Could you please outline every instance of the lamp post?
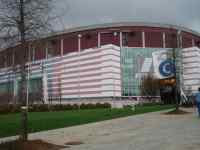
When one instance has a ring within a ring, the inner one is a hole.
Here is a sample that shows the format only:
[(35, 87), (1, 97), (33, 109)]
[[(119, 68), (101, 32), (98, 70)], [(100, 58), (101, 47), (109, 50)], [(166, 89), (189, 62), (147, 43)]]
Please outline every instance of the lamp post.
[(80, 101), (81, 97), (80, 91), (81, 93), (80, 86), (80, 58), (81, 54), (80, 56), (81, 50), (81, 41), (82, 35), (80, 34), (78, 34), (78, 98)]

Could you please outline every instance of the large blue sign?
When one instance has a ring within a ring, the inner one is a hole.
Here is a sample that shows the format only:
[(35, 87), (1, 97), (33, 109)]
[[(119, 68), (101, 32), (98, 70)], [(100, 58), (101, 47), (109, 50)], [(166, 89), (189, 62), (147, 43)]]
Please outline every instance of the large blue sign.
[(175, 71), (175, 67), (174, 63), (170, 60), (165, 60), (167, 61), (164, 61), (160, 64), (159, 69), (160, 74), (165, 77), (169, 77), (174, 75)]

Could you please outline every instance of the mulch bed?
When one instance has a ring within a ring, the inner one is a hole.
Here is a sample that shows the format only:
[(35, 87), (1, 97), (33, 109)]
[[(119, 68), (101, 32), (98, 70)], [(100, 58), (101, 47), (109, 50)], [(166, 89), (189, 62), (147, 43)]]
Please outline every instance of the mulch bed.
[(192, 112), (187, 112), (183, 110), (180, 109), (176, 110), (177, 109), (170, 111), (163, 114), (170, 115), (183, 115), (191, 113)]
[(85, 144), (83, 142), (79, 141), (68, 141), (70, 142), (66, 142), (65, 145), (71, 145), (69, 146), (78, 145)]
[(24, 142), (20, 140), (15, 140), (17, 141), (10, 141), (3, 143), (0, 144), (0, 150), (59, 150), (63, 148), (67, 148), (67, 146), (62, 146), (56, 145), (42, 141), (43, 140), (35, 140)]

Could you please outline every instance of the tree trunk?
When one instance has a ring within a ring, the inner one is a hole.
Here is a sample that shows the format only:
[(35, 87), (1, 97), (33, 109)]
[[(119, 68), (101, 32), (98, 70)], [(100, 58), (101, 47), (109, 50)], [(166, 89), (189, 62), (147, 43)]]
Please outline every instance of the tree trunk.
[(174, 47), (172, 50), (173, 56), (174, 70), (174, 77), (176, 82), (174, 86), (175, 93), (174, 91), (175, 95), (174, 97), (175, 99), (175, 108), (177, 112), (179, 109), (179, 102), (178, 97), (177, 93), (178, 95), (177, 88), (178, 80), (177, 75), (177, 71), (176, 73), (177, 69), (176, 66), (177, 68), (176, 63), (176, 50)]
[(27, 107), (21, 107), (21, 125), (22, 127), (20, 139), (24, 141), (27, 141), (28, 139), (28, 112)]
[(24, 10), (24, 0), (20, 0), (20, 24), (19, 22), (20, 38), (21, 43), (22, 59), (20, 61), (21, 82), (20, 89), (20, 97), (19, 97), (22, 103), (21, 116), (22, 117), (21, 122), (22, 129), (21, 138), (23, 141), (27, 141), (28, 139), (28, 112), (26, 98), (26, 94), (27, 90), (26, 85), (26, 39), (25, 26), (24, 15), (25, 17)]
[(20, 69), (21, 75), (21, 81), (20, 90), (19, 95), (20, 93), (19, 100), (17, 100), (21, 102), (21, 107), (22, 105), (21, 110), (21, 135), (20, 139), (24, 140), (22, 141), (27, 141), (28, 139), (28, 111), (26, 99), (27, 86), (26, 85), (26, 71), (25, 64), (22, 64)]

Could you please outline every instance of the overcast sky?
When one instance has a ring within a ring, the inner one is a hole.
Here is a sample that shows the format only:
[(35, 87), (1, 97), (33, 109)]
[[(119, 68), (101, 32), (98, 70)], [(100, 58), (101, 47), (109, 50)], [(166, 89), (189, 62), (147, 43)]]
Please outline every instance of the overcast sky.
[(57, 22), (57, 27), (60, 31), (64, 28), (68, 28), (87, 25), (116, 22), (128, 21), (129, 22), (145, 22), (164, 23), (184, 26), (194, 30), (200, 32), (200, 0), (57, 0), (57, 5), (59, 12), (60, 16)]

